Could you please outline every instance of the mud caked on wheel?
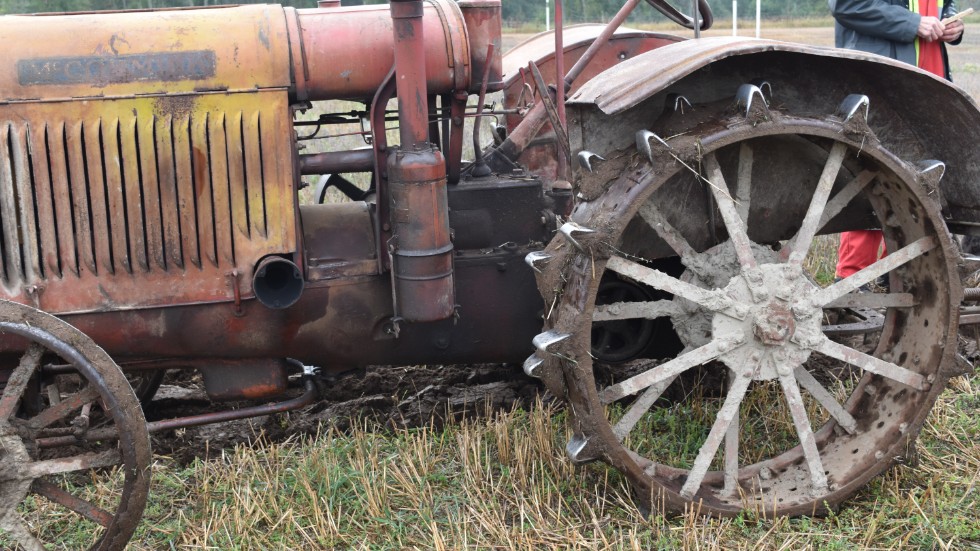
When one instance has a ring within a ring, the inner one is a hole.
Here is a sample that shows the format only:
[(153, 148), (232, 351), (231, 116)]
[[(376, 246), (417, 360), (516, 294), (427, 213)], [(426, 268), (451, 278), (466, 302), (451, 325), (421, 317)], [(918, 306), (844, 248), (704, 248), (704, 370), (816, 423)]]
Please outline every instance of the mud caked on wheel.
[[(836, 116), (798, 116), (769, 109), (760, 87), (745, 85), (736, 100), (697, 106), (683, 115), (671, 111), (637, 135), (635, 148), (580, 153), (579, 204), (546, 251), (529, 256), (547, 305), (546, 331), (534, 339), (537, 350), (525, 363), (525, 371), (541, 377), (569, 403), (575, 433), (566, 450), (573, 461), (604, 460), (627, 476), (641, 505), (727, 516), (748, 510), (765, 515), (820, 514), (840, 502), (905, 454), (952, 371), (956, 342), (957, 307), (962, 293), (955, 270), (956, 253), (941, 217), (935, 188), (942, 164), (911, 165), (884, 149), (866, 124), (867, 97), (849, 96)], [(873, 265), (836, 283), (818, 284), (803, 266), (817, 233), (881, 227), (889, 253)], [(669, 318), (684, 350), (663, 360), (642, 352), (631, 358), (607, 357), (593, 340), (604, 324)], [(834, 310), (846, 307), (878, 310), (884, 317), (873, 350), (829, 338), (824, 332)], [(673, 298), (648, 301), (641, 292), (612, 304), (601, 295), (612, 277)], [(685, 269), (678, 278), (657, 269), (665, 257), (679, 258)], [(882, 275), (890, 281), (888, 293), (857, 292)]]
[(0, 547), (6, 549), (43, 550), (46, 543), (72, 549), (123, 550), (141, 519), (149, 488), (151, 451), (146, 426), (139, 402), (122, 372), (109, 356), (89, 338), (65, 322), (27, 306), (0, 300), (0, 353), (10, 371), (0, 395)]

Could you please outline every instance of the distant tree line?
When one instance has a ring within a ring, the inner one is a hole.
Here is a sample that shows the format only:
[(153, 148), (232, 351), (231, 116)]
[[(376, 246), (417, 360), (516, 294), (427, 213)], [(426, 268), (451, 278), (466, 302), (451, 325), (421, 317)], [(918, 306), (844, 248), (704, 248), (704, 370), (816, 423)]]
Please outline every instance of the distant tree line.
[[(248, 4), (274, 2), (275, 0), (6, 0), (0, 0), (0, 13), (24, 13), (103, 10), (146, 9), (182, 6), (203, 6), (236, 3)], [(763, 17), (767, 19), (785, 19), (829, 16), (828, 0), (741, 0), (737, 2), (738, 18), (750, 19), (755, 17), (756, 2), (761, 1)], [(616, 13), (624, 0), (564, 0), (564, 17), (567, 22), (606, 21)], [(544, 24), (546, 0), (502, 0), (503, 18), (506, 24), (513, 26), (528, 24)], [(642, 2), (630, 17), (629, 22), (651, 22), (664, 20), (664, 16), (648, 5)], [(709, 4), (717, 19), (730, 19), (732, 15), (732, 0), (709, 0)], [(278, 0), (281, 4), (301, 8), (316, 7), (316, 0)], [(385, 3), (388, 0), (342, 0), (342, 5), (376, 4)], [(688, 14), (691, 9), (691, 0), (671, 0), (672, 4)], [(956, 3), (962, 9), (973, 7), (980, 9), (980, 0), (960, 0)], [(548, 0), (553, 11), (555, 0)]]

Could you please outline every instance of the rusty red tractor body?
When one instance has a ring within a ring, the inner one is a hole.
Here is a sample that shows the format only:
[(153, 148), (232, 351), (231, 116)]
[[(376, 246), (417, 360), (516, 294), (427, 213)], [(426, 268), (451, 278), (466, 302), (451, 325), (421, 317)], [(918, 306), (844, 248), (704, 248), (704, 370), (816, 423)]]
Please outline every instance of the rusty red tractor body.
[[(627, 475), (641, 504), (730, 516), (748, 508), (770, 514), (814, 514), (836, 505), (903, 454), (948, 378), (962, 369), (954, 350), (962, 292), (950, 230), (967, 234), (980, 227), (980, 166), (972, 157), (980, 116), (975, 102), (955, 86), (920, 71), (865, 54), (754, 39), (683, 37), (620, 28), (640, 0), (629, 0), (610, 24), (575, 26), (534, 37), (502, 55), (500, 0), (405, 0), (386, 5), (295, 9), (272, 5), (1, 17), (0, 35), (6, 49), (0, 74), (0, 406), (2, 541), (38, 550), (47, 533), (12, 506), (37, 493), (93, 525), (94, 549), (123, 548), (138, 523), (148, 493), (149, 432), (299, 408), (316, 398), (312, 376), (372, 365), (516, 362), (569, 404), (574, 433), (566, 451), (573, 462), (604, 461)], [(816, 234), (881, 228), (889, 255), (856, 275), (822, 286), (803, 267)], [(149, 400), (166, 369), (197, 369), (212, 400), (264, 400), (262, 405), (145, 424), (138, 400)], [(650, 412), (681, 400), (705, 400), (704, 435), (682, 461), (661, 448), (675, 438)], [(60, 485), (66, 474), (113, 465), (120, 489), (114, 504), (91, 504)], [(366, 146), (304, 153), (305, 137), (360, 122)], [(778, 403), (787, 439), (760, 438), (751, 403)], [(707, 4), (689, 18), (659, 0), (648, 2), (687, 28), (711, 26)], [(468, 117), (484, 127), (490, 114), (501, 118), (488, 145), (463, 126)], [(313, 205), (298, 201), (303, 175), (322, 176)], [(717, 381), (703, 392), (673, 393), (670, 385), (708, 379)], [(306, 392), (290, 399), (279, 398), (300, 371)], [(336, 187), (351, 200), (323, 204), (324, 187)], [(342, 175), (367, 174), (371, 184), (357, 187)], [(887, 292), (857, 292), (884, 277)], [(464, 144), (473, 141), (475, 160), (464, 162)], [(501, 106), (484, 98), (502, 91)]]

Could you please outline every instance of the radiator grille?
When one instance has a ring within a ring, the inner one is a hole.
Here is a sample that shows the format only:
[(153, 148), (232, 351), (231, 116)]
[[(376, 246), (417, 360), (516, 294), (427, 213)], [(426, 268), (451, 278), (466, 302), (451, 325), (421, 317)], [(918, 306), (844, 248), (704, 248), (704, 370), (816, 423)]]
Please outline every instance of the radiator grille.
[[(222, 101), (208, 97), (195, 99), (191, 104), (145, 99), (93, 101), (102, 110), (76, 104), (19, 106), (28, 117), (4, 117), (0, 122), (0, 255), (0, 277), (9, 296), (40, 292), (40, 298), (19, 297), (45, 303), (46, 310), (59, 311), (135, 307), (174, 302), (226, 299), (233, 295), (228, 275), (249, 270), (262, 255), (294, 251), (294, 204), (288, 134), (283, 133), (283, 120), (289, 114), (283, 100), (256, 107), (253, 97)], [(73, 281), (76, 290), (97, 292), (84, 297), (70, 291), (51, 293)], [(81, 284), (91, 279), (95, 289)]]

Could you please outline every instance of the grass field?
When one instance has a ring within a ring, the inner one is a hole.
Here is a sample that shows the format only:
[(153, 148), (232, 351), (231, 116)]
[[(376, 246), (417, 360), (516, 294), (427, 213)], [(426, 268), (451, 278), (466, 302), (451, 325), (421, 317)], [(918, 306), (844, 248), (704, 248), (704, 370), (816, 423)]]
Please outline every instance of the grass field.
[[(705, 519), (695, 514), (645, 517), (634, 506), (619, 474), (600, 465), (574, 469), (566, 459), (564, 413), (558, 405), (539, 405), (529, 411), (502, 412), (491, 417), (407, 430), (389, 430), (365, 421), (347, 433), (324, 427), (320, 435), (272, 443), (260, 438), (252, 445), (212, 451), (184, 468), (168, 457), (156, 457), (151, 502), (132, 549), (829, 549), (980, 549), (980, 391), (980, 374), (952, 380), (919, 437), (917, 464), (899, 465), (877, 478), (831, 517), (767, 520), (748, 515), (726, 520)], [(965, 43), (951, 49), (954, 77), (976, 97), (980, 97), (980, 26), (969, 22)], [(800, 27), (778, 29), (766, 27), (762, 36), (831, 45), (832, 29)]]

